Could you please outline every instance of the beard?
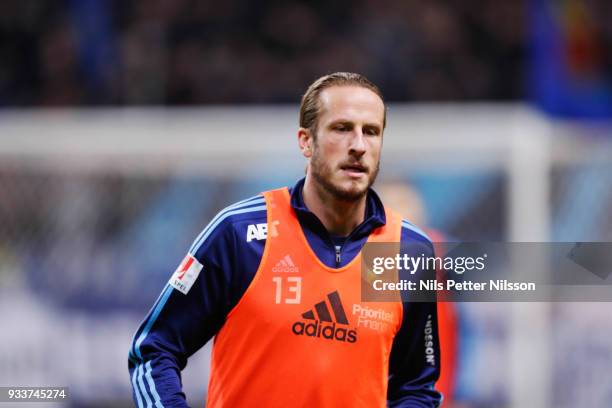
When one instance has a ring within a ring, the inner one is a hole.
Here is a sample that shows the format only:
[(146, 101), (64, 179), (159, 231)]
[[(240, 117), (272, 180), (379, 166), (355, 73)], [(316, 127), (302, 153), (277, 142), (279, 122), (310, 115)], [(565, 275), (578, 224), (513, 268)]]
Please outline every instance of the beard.
[(379, 171), (380, 161), (377, 162), (374, 170), (367, 173), (368, 179), (365, 186), (361, 186), (356, 182), (352, 182), (350, 187), (346, 188), (334, 183), (332, 180), (334, 172), (330, 165), (318, 154), (318, 150), (315, 146), (310, 164), (310, 169), (314, 180), (327, 192), (337, 200), (347, 202), (354, 202), (364, 197), (369, 189), (374, 183)]

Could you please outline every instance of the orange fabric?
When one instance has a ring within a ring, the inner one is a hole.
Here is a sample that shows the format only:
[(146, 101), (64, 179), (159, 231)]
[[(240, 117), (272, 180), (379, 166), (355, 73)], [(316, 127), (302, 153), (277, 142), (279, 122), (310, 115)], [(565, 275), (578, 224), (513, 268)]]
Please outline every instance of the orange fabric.
[[(393, 339), (401, 324), (403, 305), (399, 302), (361, 302), (361, 256), (357, 255), (348, 265), (337, 269), (327, 267), (318, 259), (308, 243), (290, 203), (289, 191), (285, 188), (264, 193), (268, 213), (268, 235), (261, 264), (251, 284), (239, 302), (229, 314), (225, 323), (215, 339), (212, 357), (212, 370), (208, 393), (207, 407), (337, 407), (341, 406), (386, 407), (389, 358)], [(387, 224), (370, 234), (367, 242), (399, 242), (401, 231), (401, 218), (387, 211)]]

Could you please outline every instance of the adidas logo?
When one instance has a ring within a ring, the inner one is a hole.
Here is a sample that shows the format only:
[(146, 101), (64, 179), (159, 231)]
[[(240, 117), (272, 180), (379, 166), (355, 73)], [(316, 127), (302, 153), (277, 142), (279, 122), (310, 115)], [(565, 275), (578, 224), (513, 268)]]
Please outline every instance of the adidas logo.
[(276, 265), (272, 268), (272, 272), (279, 273), (288, 273), (299, 272), (299, 268), (294, 264), (290, 256), (286, 254), (286, 256), (276, 263)]
[[(300, 321), (293, 323), (292, 330), (295, 335), (301, 335), (311, 337), (321, 337), (329, 340), (333, 340), (351, 343), (357, 342), (357, 331), (354, 329), (348, 330), (349, 323), (338, 292), (338, 290), (328, 294), (327, 297), (333, 313), (333, 319), (325, 299), (314, 305), (314, 312), (312, 309), (302, 314), (303, 319), (313, 321), (309, 323)], [(342, 325), (348, 327), (336, 327)]]

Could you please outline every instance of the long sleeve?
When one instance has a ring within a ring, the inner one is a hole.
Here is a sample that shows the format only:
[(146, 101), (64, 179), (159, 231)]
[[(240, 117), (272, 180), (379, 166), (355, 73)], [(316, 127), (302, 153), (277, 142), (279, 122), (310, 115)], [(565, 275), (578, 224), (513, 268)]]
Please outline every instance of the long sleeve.
[(263, 251), (263, 240), (248, 242), (242, 239), (251, 223), (265, 223), (266, 213), (262, 197), (255, 197), (229, 207), (219, 213), (195, 240), (187, 255), (172, 276), (134, 336), (129, 353), (128, 365), (135, 403), (139, 407), (187, 407), (186, 397), (182, 389), (181, 370), (186, 366), (188, 358), (209, 341), (219, 330), (224, 323), (227, 315), (241, 297), (256, 271)]
[(404, 317), (401, 328), (394, 341), (390, 358), (388, 399), (389, 407), (438, 407), (441, 401), (441, 394), (434, 389), (440, 370), (440, 357), (437, 333), (437, 322), (436, 303), (409, 302), (404, 305)]
[[(438, 335), (437, 304), (430, 302), (419, 302), (413, 301), (404, 298), (402, 324), (394, 340), (390, 358), (389, 372), (388, 403), (389, 407), (438, 407), (442, 399), (441, 394), (433, 388), (440, 374), (440, 352)], [(414, 226), (408, 225), (403, 225), (402, 236), (402, 243), (410, 242), (406, 247), (412, 256), (434, 256), (433, 246), (425, 234)], [(431, 277), (435, 276), (435, 271), (426, 271), (418, 271), (421, 278)]]
[(211, 265), (204, 265), (199, 275), (188, 292), (184, 294), (168, 283), (160, 296), (134, 336), (129, 355), (129, 367), (134, 397), (138, 407), (145, 406), (183, 407), (187, 406), (185, 395), (182, 390), (180, 371), (186, 366), (188, 357), (201, 348), (219, 329), (226, 313), (222, 294), (227, 293), (227, 285), (220, 270)]

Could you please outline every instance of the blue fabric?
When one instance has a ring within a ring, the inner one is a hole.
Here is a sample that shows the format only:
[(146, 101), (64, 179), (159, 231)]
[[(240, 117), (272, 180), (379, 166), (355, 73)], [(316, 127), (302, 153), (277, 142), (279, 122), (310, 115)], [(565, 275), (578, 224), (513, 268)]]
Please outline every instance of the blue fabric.
[[(213, 337), (221, 327), (228, 313), (238, 302), (251, 282), (259, 266), (266, 239), (248, 238), (249, 225), (265, 224), (267, 220), (265, 207), (261, 208), (261, 196), (244, 200), (221, 211), (195, 240), (190, 251), (204, 267), (187, 295), (174, 290), (161, 296), (135, 334), (129, 359), (129, 367), (134, 393), (134, 399), (139, 407), (150, 400), (160, 406), (185, 407), (187, 403), (180, 384), (180, 371), (185, 367), (188, 358)], [(425, 325), (428, 318), (437, 326), (436, 305), (431, 303), (405, 303), (401, 328), (393, 343), (389, 372), (389, 405), (401, 407), (437, 407), (442, 397), (432, 388), (439, 374), (439, 349), (436, 335), (434, 345), (436, 362), (433, 366), (426, 363), (424, 343)], [(373, 229), (385, 224), (386, 220), (383, 205), (373, 189), (368, 193), (365, 220), (346, 237), (341, 249), (340, 263), (336, 263), (336, 252), (333, 239), (318, 218), (305, 206), (302, 195), (303, 179), (290, 189), (291, 204), (297, 215), (308, 242), (321, 261), (331, 267), (340, 267), (350, 262), (359, 252)], [(418, 255), (432, 256), (433, 248), (431, 242), (414, 228), (402, 227), (402, 243), (410, 242), (409, 249)], [(146, 370), (145, 379), (150, 381), (138, 381)]]
[(600, 16), (596, 7), (584, 1), (568, 2), (561, 2), (554, 0), (530, 0), (528, 4), (530, 23), (530, 61), (529, 96), (532, 102), (551, 115), (563, 117), (612, 120), (612, 73), (605, 52), (606, 42), (604, 25), (610, 23)]

